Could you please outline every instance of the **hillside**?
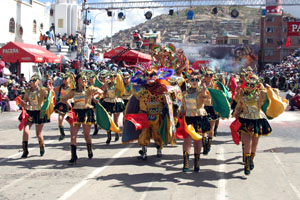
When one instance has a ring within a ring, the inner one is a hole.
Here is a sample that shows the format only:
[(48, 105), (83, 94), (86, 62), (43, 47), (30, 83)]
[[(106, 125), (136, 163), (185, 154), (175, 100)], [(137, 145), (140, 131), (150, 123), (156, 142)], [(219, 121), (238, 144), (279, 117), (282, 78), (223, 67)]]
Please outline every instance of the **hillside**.
[[(175, 11), (173, 16), (166, 14), (161, 15), (136, 26), (119, 32), (114, 35), (113, 34), (114, 46), (124, 45), (131, 43), (132, 37), (131, 33), (135, 30), (148, 31), (150, 30), (155, 31), (160, 31), (161, 35), (161, 42), (164, 43), (172, 42), (187, 43), (202, 43), (206, 42), (211, 43), (217, 36), (221, 36), (227, 34), (243, 36), (246, 36), (250, 38), (252, 43), (259, 43), (260, 23), (261, 12), (258, 8), (238, 7), (239, 13), (239, 18), (231, 18), (230, 13), (233, 8), (225, 7), (218, 7), (218, 14), (216, 15), (211, 14), (212, 7), (197, 7), (192, 9), (195, 13), (193, 21), (187, 21), (186, 12), (191, 9), (185, 9), (180, 11), (178, 15)], [(108, 37), (96, 43), (97, 48), (102, 48), (110, 43), (110, 37)]]

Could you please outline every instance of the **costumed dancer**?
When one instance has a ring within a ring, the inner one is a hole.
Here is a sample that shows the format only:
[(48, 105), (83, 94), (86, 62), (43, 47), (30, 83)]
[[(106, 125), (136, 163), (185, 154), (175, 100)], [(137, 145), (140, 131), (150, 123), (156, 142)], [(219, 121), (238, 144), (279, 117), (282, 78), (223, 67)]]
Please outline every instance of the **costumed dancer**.
[(65, 95), (70, 92), (70, 79), (69, 75), (65, 74), (61, 74), (63, 81), (62, 85), (58, 87), (57, 87), (53, 90), (58, 93), (57, 98), (57, 103), (54, 108), (55, 113), (58, 113), (58, 122), (60, 134), (59, 141), (64, 140), (65, 136), (64, 128), (63, 123), (65, 115), (70, 111), (71, 105), (72, 100), (71, 99), (67, 101), (67, 105), (62, 102), (60, 102), (60, 99)]
[[(166, 81), (160, 80), (158, 78), (158, 73), (154, 70), (148, 70), (142, 75), (144, 79), (143, 81), (138, 78), (141, 71), (137, 72), (131, 80), (133, 83), (140, 84), (144, 85), (141, 90), (137, 92), (135, 96), (138, 100), (139, 109), (139, 113), (146, 114), (148, 121), (149, 126), (142, 129), (138, 137), (138, 144), (143, 148), (139, 151), (140, 157), (139, 155), (138, 159), (147, 160), (147, 148), (150, 144), (150, 139), (152, 138), (156, 145), (157, 153), (157, 157), (161, 157), (162, 153), (163, 145), (170, 143), (171, 137), (167, 137), (167, 141), (163, 142), (162, 135), (159, 130), (162, 128), (163, 121), (167, 114), (167, 106), (166, 97), (164, 96), (168, 91)], [(165, 133), (165, 135), (170, 135), (169, 133)], [(166, 121), (169, 123), (169, 120)]]
[[(113, 115), (114, 122), (117, 126), (119, 118), (121, 112), (122, 113), (125, 109), (124, 103), (121, 97), (123, 95), (117, 85), (118, 85), (117, 77), (118, 75), (116, 71), (111, 71), (109, 77), (109, 78), (103, 88), (104, 94), (102, 104), (106, 111), (112, 115)], [(106, 144), (110, 144), (111, 140), (111, 131), (107, 131), (107, 139)], [(115, 132), (115, 141), (119, 141), (119, 134)], [(122, 83), (123, 85), (123, 80)]]
[[(219, 118), (219, 116), (215, 111), (213, 107), (213, 104), (211, 96), (209, 95), (205, 102), (205, 109), (208, 115), (209, 120), (211, 129), (208, 134), (208, 137), (203, 137), (203, 148), (204, 146), (203, 154), (206, 155), (210, 152), (214, 134), (215, 130), (215, 126), (216, 122)], [(205, 72), (204, 83), (207, 88), (217, 89), (217, 86), (214, 80), (214, 75), (212, 71), (208, 70)]]
[[(198, 135), (203, 135), (211, 130), (210, 123), (204, 105), (205, 100), (208, 96), (209, 92), (207, 91), (205, 86), (202, 85), (202, 89), (198, 87), (198, 83), (200, 82), (200, 78), (198, 77), (196, 73), (192, 73), (189, 79), (190, 87), (187, 91), (183, 93), (183, 108), (182, 112), (185, 117), (185, 121), (187, 125), (192, 125)], [(183, 172), (189, 172), (189, 158), (192, 140), (193, 140), (190, 135), (186, 135), (184, 139), (183, 148), (183, 156), (184, 160), (183, 165)], [(194, 141), (194, 171), (197, 172), (200, 170), (200, 155), (202, 144), (201, 137), (197, 137), (200, 139)]]
[[(92, 71), (92, 72), (87, 73), (88, 79), (88, 87), (93, 86), (95, 86), (96, 74), (96, 73)], [(94, 113), (96, 112), (96, 103), (99, 101), (93, 98), (91, 102), (93, 107)], [(99, 130), (98, 131), (98, 126), (96, 122), (94, 125), (94, 130), (93, 135), (97, 135)]]
[[(246, 80), (246, 83), (244, 91), (239, 98), (233, 116), (237, 118), (241, 125), (238, 130), (241, 135), (244, 146), (244, 171), (245, 175), (249, 175), (254, 168), (254, 156), (255, 158), (258, 143), (261, 136), (266, 136), (272, 133), (272, 129), (269, 124), (267, 119), (271, 116), (273, 118), (277, 116), (284, 111), (288, 103), (286, 100), (278, 96), (278, 92), (268, 86), (267, 85), (267, 90), (261, 89), (262, 85), (259, 82), (258, 78), (254, 75), (249, 75)], [(282, 102), (276, 105), (275, 106), (276, 100), (269, 101), (269, 94), (271, 94), (270, 97), (276, 95)], [(270, 116), (265, 114), (270, 113)], [(269, 109), (265, 111), (264, 108)], [(275, 112), (276, 115), (272, 116)], [(272, 103), (269, 105), (270, 101)]]
[(68, 164), (75, 164), (78, 158), (76, 153), (77, 145), (77, 140), (76, 142), (78, 132), (82, 124), (85, 140), (87, 144), (88, 157), (91, 159), (93, 157), (92, 146), (92, 141), (90, 135), (91, 124), (95, 124), (95, 115), (91, 101), (92, 102), (94, 96), (103, 94), (103, 91), (100, 89), (92, 86), (88, 87), (88, 81), (85, 75), (82, 73), (77, 75), (75, 79), (76, 87), (72, 90), (61, 99), (62, 102), (65, 103), (70, 99), (74, 98), (74, 105), (73, 107), (75, 116), (73, 120), (74, 120), (71, 124), (71, 158)]
[[(40, 77), (38, 74), (34, 74), (29, 81), (30, 85), (30, 89), (26, 90), (24, 95), (24, 99), (19, 100), (21, 105), (24, 108), (19, 118), (22, 122), (20, 123), (23, 124), (23, 140), (22, 144), (23, 148), (23, 153), (21, 158), (27, 158), (29, 153), (28, 148), (28, 144), (30, 129), (34, 123), (36, 127), (36, 135), (38, 139), (40, 148), (40, 156), (43, 156), (45, 152), (44, 137), (43, 139), (42, 131), (44, 123), (50, 122), (50, 113), (43, 109), (46, 108), (53, 111), (53, 101), (51, 105), (51, 98), (55, 94), (50, 91), (50, 81), (46, 82), (47, 87), (39, 87)], [(27, 119), (23, 116), (28, 115)], [(20, 127), (19, 125), (19, 129), (22, 130)]]
[(125, 109), (126, 107), (126, 106), (129, 100), (133, 94), (133, 87), (131, 81), (130, 83), (131, 74), (130, 76), (129, 72), (124, 72), (122, 73), (123, 79), (125, 90), (125, 92), (123, 96), (122, 95), (122, 100), (123, 98)]

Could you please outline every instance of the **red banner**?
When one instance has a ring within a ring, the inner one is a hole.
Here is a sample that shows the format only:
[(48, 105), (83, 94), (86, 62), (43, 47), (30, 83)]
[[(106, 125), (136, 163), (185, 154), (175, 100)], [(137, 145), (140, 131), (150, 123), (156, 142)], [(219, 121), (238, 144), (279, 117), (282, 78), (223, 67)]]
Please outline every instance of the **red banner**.
[(300, 22), (288, 22), (288, 36), (300, 36)]

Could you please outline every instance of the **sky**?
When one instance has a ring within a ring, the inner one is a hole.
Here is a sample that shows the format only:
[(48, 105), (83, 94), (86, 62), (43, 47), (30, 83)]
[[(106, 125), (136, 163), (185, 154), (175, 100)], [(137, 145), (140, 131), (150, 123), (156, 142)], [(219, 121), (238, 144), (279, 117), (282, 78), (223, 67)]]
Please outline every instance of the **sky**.
[[(89, 14), (89, 19), (93, 22), (88, 26), (87, 33), (87, 37), (93, 37), (96, 39), (93, 41), (98, 41), (106, 37), (106, 36), (111, 37), (111, 27), (113, 27), (113, 35), (121, 30), (127, 29), (135, 26), (146, 21), (144, 15), (148, 10), (152, 11), (154, 17), (163, 14), (168, 14), (168, 9), (143, 9), (123, 10), (127, 18), (123, 21), (119, 21), (117, 18), (117, 14), (121, 11), (119, 10), (115, 10), (115, 15), (113, 19), (113, 24), (112, 22), (112, 18), (107, 16), (106, 11), (100, 10), (92, 10)], [(299, 12), (300, 6), (284, 6), (284, 11), (293, 15), (300, 18), (300, 14)], [(38, 0), (41, 2), (46, 3), (47, 6), (50, 6), (56, 0)], [(111, 2), (111, 0), (88, 0), (89, 3), (100, 2), (106, 1)], [(140, 1), (138, 0), (122, 0), (124, 1)], [(79, 1), (81, 0), (76, 0)]]

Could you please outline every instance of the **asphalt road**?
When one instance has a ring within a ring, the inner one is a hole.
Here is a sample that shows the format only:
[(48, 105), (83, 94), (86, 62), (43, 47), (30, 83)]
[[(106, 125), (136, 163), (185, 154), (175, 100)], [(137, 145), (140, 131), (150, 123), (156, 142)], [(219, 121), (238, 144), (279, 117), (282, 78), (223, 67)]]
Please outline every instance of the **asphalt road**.
[[(79, 133), (78, 146), (78, 160), (76, 165), (70, 167), (67, 163), (70, 158), (69, 141), (70, 143), (68, 128), (66, 140), (58, 141), (57, 115), (52, 116), (52, 122), (45, 125), (43, 133), (45, 138), (46, 152), (43, 158), (39, 156), (38, 142), (33, 128), (29, 142), (29, 159), (20, 159), (21, 153), (22, 133), (17, 130), (18, 122), (17, 117), (20, 113), (0, 113), (0, 199), (29, 199), (33, 200), (72, 199), (118, 199), (127, 200), (177, 199), (195, 200), (204, 199), (252, 200), (263, 199), (279, 199), (300, 200), (300, 111), (287, 111), (278, 118), (270, 121), (273, 131), (270, 136), (261, 138), (255, 160), (255, 167), (250, 176), (245, 176), (243, 172), (243, 166), (241, 162), (241, 145), (235, 145), (232, 141), (229, 126), (232, 120), (225, 120), (221, 121), (218, 135), (213, 142), (212, 150), (208, 156), (201, 155), (200, 173), (191, 172), (187, 173), (182, 172), (183, 157), (182, 152), (182, 141), (178, 141), (176, 146), (168, 146), (163, 149), (163, 157), (157, 158), (155, 146), (148, 148), (148, 161), (141, 161), (136, 158), (140, 147), (136, 144), (123, 145), (119, 142), (113, 142), (109, 145), (105, 145), (106, 137), (105, 132), (101, 130), (98, 136), (93, 137), (94, 149), (94, 159), (88, 159), (83, 135)], [(193, 156), (191, 156), (190, 165), (193, 166)]]

